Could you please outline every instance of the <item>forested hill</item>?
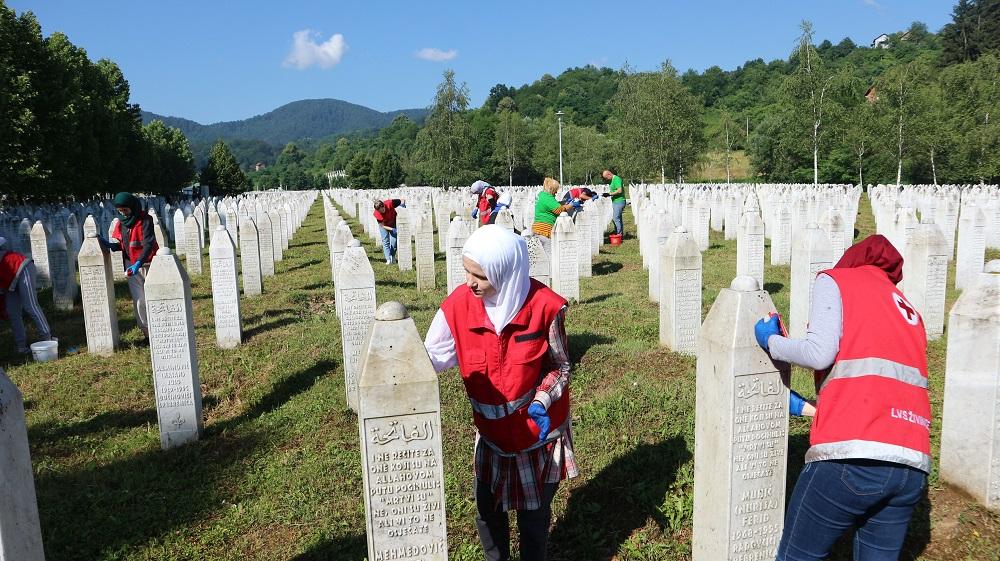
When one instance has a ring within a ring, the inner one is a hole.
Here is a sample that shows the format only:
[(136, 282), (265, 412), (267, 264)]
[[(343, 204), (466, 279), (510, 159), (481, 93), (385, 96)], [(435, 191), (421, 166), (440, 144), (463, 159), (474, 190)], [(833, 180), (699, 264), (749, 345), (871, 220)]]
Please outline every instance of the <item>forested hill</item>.
[(384, 113), (359, 105), (335, 99), (312, 99), (292, 102), (267, 113), (242, 120), (216, 123), (205, 125), (183, 118), (163, 116), (143, 111), (142, 118), (144, 124), (159, 119), (169, 126), (179, 128), (194, 146), (211, 143), (221, 138), (228, 141), (237, 140), (258, 140), (274, 146), (281, 146), (290, 141), (304, 139), (318, 139), (360, 131), (381, 129), (391, 123), (396, 116), (405, 115), (415, 122), (422, 122), (427, 109), (408, 109)]

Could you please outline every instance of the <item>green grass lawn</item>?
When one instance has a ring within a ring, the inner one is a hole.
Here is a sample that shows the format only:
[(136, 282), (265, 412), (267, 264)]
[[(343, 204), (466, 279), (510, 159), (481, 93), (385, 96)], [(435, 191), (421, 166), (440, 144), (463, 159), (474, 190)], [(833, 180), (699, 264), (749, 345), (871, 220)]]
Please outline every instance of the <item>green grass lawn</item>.
[[(201, 442), (166, 452), (160, 450), (148, 349), (140, 346), (125, 283), (118, 283), (118, 308), (124, 348), (109, 359), (78, 352), (48, 364), (18, 364), (5, 344), (0, 361), (25, 395), (32, 455), (47, 560), (292, 560), (363, 559), (367, 551), (356, 416), (345, 405), (339, 326), (335, 313), (321, 203), (317, 201), (273, 277), (264, 280), (265, 295), (242, 300), (245, 345), (229, 352), (215, 347), (209, 272), (193, 279), (194, 308), (206, 428)], [(605, 247), (594, 260), (594, 278), (581, 279), (581, 302), (570, 307), (567, 324), (575, 370), (572, 384), (575, 440), (581, 476), (563, 485), (556, 497), (551, 559), (690, 559), (693, 488), (695, 360), (657, 347), (657, 307), (647, 300), (647, 282), (634, 237), (618, 248)], [(950, 560), (1000, 560), (1000, 519), (939, 484), (935, 472), (930, 493), (911, 524), (905, 559)], [(472, 425), (467, 401), (457, 370), (440, 376), (449, 538), (452, 560), (482, 559), (473, 523), (472, 480)], [(370, 254), (378, 282), (378, 303), (396, 299), (406, 304), (423, 334), (445, 294), (444, 255), (438, 254), (438, 290), (420, 293), (415, 290), (415, 271), (401, 272), (383, 263), (380, 249), (354, 221), (351, 226)], [(711, 249), (704, 253), (704, 312), (735, 274), (736, 244), (713, 232)], [(82, 311), (55, 312), (48, 291), (41, 295), (62, 350), (85, 347)], [(946, 339), (930, 345), (931, 390), (935, 412), (934, 447), (937, 451)], [(790, 438), (789, 490), (797, 476), (807, 444), (808, 422), (794, 418)], [(781, 313), (788, 313), (789, 267), (765, 267), (766, 285)], [(866, 198), (857, 225), (863, 237), (875, 228)], [(810, 374), (797, 373), (793, 385), (806, 396), (812, 395)], [(0, 339), (9, 345), (9, 330), (3, 325)], [(948, 306), (958, 296), (949, 289)], [(847, 547), (836, 558), (849, 559)]]

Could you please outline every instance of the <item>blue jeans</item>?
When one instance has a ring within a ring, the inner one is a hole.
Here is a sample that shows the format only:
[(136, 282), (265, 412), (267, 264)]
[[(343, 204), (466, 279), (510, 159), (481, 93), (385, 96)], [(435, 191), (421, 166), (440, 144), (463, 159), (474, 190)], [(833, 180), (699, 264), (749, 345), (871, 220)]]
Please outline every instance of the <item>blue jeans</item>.
[(380, 226), (381, 235), (384, 255), (387, 261), (396, 255), (397, 245), (397, 235), (393, 232), (391, 232)]
[(626, 205), (626, 201), (624, 199), (613, 202), (613, 220), (615, 229), (615, 233), (621, 235), (624, 231), (622, 215), (623, 215), (623, 211)]
[(853, 543), (854, 561), (897, 561), (913, 510), (924, 495), (927, 479), (925, 472), (900, 464), (870, 460), (813, 461), (805, 466), (795, 486), (786, 515), (784, 530), (775, 561), (809, 561), (826, 559), (834, 543), (848, 530), (856, 529)]

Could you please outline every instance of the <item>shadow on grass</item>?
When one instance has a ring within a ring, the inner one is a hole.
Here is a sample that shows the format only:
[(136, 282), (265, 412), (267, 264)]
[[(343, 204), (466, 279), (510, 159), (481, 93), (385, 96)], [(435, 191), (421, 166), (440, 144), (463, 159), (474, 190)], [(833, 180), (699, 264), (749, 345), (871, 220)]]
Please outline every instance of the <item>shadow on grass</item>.
[(68, 472), (45, 471), (36, 477), (39, 510), (47, 559), (54, 560), (99, 559), (112, 557), (162, 538), (174, 530), (223, 513), (239, 500), (237, 493), (249, 472), (246, 468), (253, 453), (268, 440), (264, 433), (242, 432), (238, 435), (222, 435), (163, 452), (157, 443), (127, 458), (105, 463), (91, 462), (86, 467)]
[(595, 263), (592, 270), (593, 276), (601, 276), (610, 274), (619, 271), (623, 268), (623, 264), (616, 262), (604, 262)]
[(568, 334), (569, 350), (570, 358), (572, 363), (578, 363), (591, 347), (598, 344), (608, 344), (615, 341), (608, 337), (590, 332), (578, 333)]
[(313, 242), (299, 243), (294, 243), (290, 244), (290, 248), (300, 248), (319, 245), (325, 245), (324, 242), (318, 241)]
[(312, 366), (275, 382), (270, 391), (262, 397), (248, 409), (235, 417), (216, 423), (205, 429), (206, 436), (222, 433), (249, 420), (256, 418), (280, 407), (295, 396), (308, 390), (322, 376), (333, 370), (336, 366), (336, 362), (329, 360), (321, 360)]
[[(930, 541), (931, 533), (930, 502), (926, 489), (924, 495), (915, 508), (909, 523), (908, 530), (899, 559), (905, 561), (914, 561), (920, 558)], [(809, 439), (808, 434), (794, 434), (789, 436), (788, 455), (788, 469), (786, 482), (786, 509), (798, 478), (804, 466), (804, 456), (809, 447)], [(831, 550), (830, 561), (851, 561), (853, 557), (853, 540), (855, 532), (849, 529), (838, 541)]]
[(150, 424), (156, 424), (157, 420), (156, 411), (152, 408), (139, 411), (112, 411), (99, 414), (88, 420), (65, 424), (47, 422), (35, 424), (30, 427), (28, 432), (30, 442), (56, 441), (68, 437), (74, 437), (114, 430), (127, 429)]
[(367, 554), (367, 540), (364, 534), (342, 538), (326, 539), (312, 546), (305, 552), (292, 558), (291, 561), (323, 561), (345, 559), (363, 559)]
[(378, 286), (390, 286), (404, 288), (415, 288), (415, 281), (402, 281), (389, 279), (385, 280), (380, 279), (377, 283)]
[(284, 317), (280, 317), (272, 321), (254, 327), (244, 332), (244, 342), (249, 340), (256, 336), (260, 335), (269, 331), (280, 328), (284, 326), (299, 322), (299, 318), (295, 316), (286, 316)]
[(334, 286), (330, 283), (312, 283), (301, 288), (304, 290), (315, 290), (324, 288), (328, 288), (333, 291)]
[(656, 444), (642, 444), (613, 461), (569, 497), (565, 514), (558, 520), (550, 538), (551, 560), (612, 559), (618, 554), (620, 547), (636, 529), (644, 527), (651, 518), (662, 528), (669, 528), (669, 523), (659, 508), (663, 503), (665, 495), (675, 479), (678, 469), (692, 457), (683, 438), (676, 436)]
[(321, 260), (316, 259), (307, 261), (291, 267), (278, 271), (280, 273), (286, 273), (306, 268), (315, 265), (320, 264)]
[(764, 290), (770, 294), (774, 294), (780, 292), (784, 287), (784, 283), (774, 282), (765, 282), (763, 286), (763, 290)]
[(581, 301), (578, 303), (583, 304), (587, 304), (598, 303), (606, 300), (615, 296), (615, 294), (605, 293), (606, 294), (597, 295)]

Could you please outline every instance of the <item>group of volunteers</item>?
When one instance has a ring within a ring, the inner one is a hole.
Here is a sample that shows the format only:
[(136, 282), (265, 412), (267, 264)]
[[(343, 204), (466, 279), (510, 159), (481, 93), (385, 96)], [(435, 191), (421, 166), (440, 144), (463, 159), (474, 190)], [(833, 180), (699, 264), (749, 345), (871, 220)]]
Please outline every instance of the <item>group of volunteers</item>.
[[(148, 326), (145, 305), (144, 280), (150, 263), (158, 248), (154, 233), (152, 217), (143, 209), (140, 200), (130, 192), (119, 192), (112, 201), (118, 214), (110, 241), (98, 235), (98, 240), (104, 250), (121, 251), (130, 293), (134, 303), (136, 321), (148, 343)], [(36, 328), (38, 341), (55, 340), (43, 310), (37, 299), (37, 272), (32, 258), (13, 250), (5, 237), (0, 238), (0, 318), (10, 321), (16, 352), (24, 357), (31, 353), (22, 315), (27, 314), (32, 320)]]

